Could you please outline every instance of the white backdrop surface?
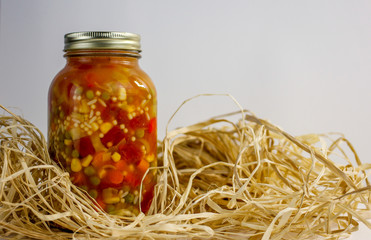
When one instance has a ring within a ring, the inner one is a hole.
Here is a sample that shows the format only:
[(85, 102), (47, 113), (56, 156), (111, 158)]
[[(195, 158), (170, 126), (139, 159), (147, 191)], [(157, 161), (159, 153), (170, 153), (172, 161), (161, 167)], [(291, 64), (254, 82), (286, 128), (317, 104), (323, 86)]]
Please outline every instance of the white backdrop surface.
[[(371, 80), (371, 1), (317, 0), (306, 1), (284, 0), (280, 1), (206, 0), (173, 1), (169, 0), (125, 1), (69, 0), (59, 1), (37, 0), (0, 0), (0, 103), (25, 117), (46, 133), (47, 119), (47, 93), (49, 85), (54, 76), (64, 65), (63, 52), (63, 35), (69, 32), (103, 30), (135, 32), (142, 36), (142, 52), (141, 66), (152, 78), (157, 88), (159, 106), (159, 138), (164, 137), (166, 122), (183, 100), (200, 93), (228, 93), (234, 96), (244, 108), (249, 109), (262, 118), (268, 119), (294, 135), (309, 133), (342, 132), (353, 143), (363, 162), (371, 163), (370, 139), (371, 133)], [(212, 116), (237, 110), (232, 101), (224, 97), (200, 99), (186, 107), (176, 118), (172, 128), (202, 120)], [(369, 230), (364, 229), (354, 235), (351, 239), (365, 239)]]

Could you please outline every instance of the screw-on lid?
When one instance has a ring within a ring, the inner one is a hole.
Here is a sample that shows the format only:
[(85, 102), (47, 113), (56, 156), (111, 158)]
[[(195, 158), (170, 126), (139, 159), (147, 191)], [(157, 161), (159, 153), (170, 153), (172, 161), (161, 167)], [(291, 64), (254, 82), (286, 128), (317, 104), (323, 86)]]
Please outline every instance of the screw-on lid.
[(141, 51), (140, 40), (140, 36), (137, 34), (125, 32), (97, 32), (79, 32), (69, 33), (64, 36), (64, 43), (65, 41), (64, 51), (92, 49), (97, 50), (103, 49), (118, 50), (122, 50)]

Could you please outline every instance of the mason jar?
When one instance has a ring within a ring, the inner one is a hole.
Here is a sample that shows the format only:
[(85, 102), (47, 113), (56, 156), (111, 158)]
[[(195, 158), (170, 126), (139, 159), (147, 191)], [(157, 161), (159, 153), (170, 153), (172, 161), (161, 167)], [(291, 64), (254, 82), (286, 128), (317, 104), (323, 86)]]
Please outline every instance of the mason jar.
[(153, 83), (149, 77), (140, 67), (138, 61), (141, 57), (140, 36), (136, 34), (124, 32), (77, 32), (65, 34), (65, 50), (66, 65), (56, 76), (52, 82), (49, 90), (48, 109), (48, 145), (51, 158), (67, 171), (70, 175), (71, 181), (89, 194), (103, 210), (111, 214), (126, 216), (148, 211), (153, 197), (154, 186), (156, 182), (154, 169), (157, 165), (157, 126), (156, 122), (157, 104), (156, 91)]

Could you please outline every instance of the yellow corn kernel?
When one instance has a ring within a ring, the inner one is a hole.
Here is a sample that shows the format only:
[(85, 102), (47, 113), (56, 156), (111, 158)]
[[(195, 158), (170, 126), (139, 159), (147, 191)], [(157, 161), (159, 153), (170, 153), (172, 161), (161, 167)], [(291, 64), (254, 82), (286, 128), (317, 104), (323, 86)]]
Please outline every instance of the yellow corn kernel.
[(154, 161), (155, 158), (153, 154), (151, 154), (147, 156), (146, 159), (149, 163), (150, 162)]
[(124, 88), (120, 88), (119, 91), (119, 95), (118, 99), (121, 101), (126, 100), (126, 89)]
[(99, 178), (102, 179), (106, 176), (107, 172), (106, 169), (103, 168), (99, 170), (98, 173)]
[(65, 145), (68, 146), (72, 145), (72, 140), (68, 139), (65, 139), (64, 142)]
[(111, 196), (113, 197), (103, 199), (103, 201), (107, 204), (114, 204), (120, 202), (120, 200), (119, 196)]
[[(116, 169), (116, 167), (112, 165), (104, 165), (98, 172), (99, 179), (100, 177), (101, 179), (105, 177), (107, 173), (107, 169)], [(105, 160), (105, 156), (103, 156), (103, 161), (106, 161), (108, 160)], [(108, 156), (110, 156), (109, 154)]]
[(105, 190), (104, 188), (102, 192), (103, 200), (106, 204), (114, 204), (120, 202), (120, 197), (118, 195), (118, 190), (113, 188), (106, 188)]
[(86, 157), (82, 159), (81, 165), (84, 167), (85, 167), (89, 166), (92, 160), (93, 160), (93, 156), (91, 155), (90, 155), (86, 156)]
[(87, 101), (82, 101), (80, 106), (79, 108), (79, 112), (82, 113), (87, 113), (89, 112), (89, 108), (86, 102)]
[(119, 153), (115, 152), (111, 157), (114, 162), (118, 162), (121, 158), (121, 155)]
[(96, 152), (106, 151), (107, 149), (101, 142), (100, 137), (99, 139), (99, 135), (95, 134), (92, 134), (90, 138), (93, 146)]
[(135, 169), (135, 168), (133, 164), (131, 164), (129, 165), (129, 169), (132, 173)]
[(82, 134), (80, 128), (76, 127), (77, 128), (72, 128), (70, 131), (70, 133), (72, 140), (76, 140), (80, 138), (81, 138)]
[(133, 105), (129, 105), (125, 104), (120, 107), (124, 110), (125, 110), (130, 113), (134, 111), (135, 111), (135, 106)]
[(80, 160), (77, 158), (73, 158), (71, 162), (71, 169), (73, 172), (77, 172), (81, 171), (82, 167)]
[(95, 122), (94, 121), (91, 125), (93, 131), (97, 131), (99, 128), (98, 124)]
[(119, 190), (118, 190), (114, 188), (105, 188), (104, 190), (103, 188), (102, 194), (103, 198), (110, 197), (115, 196), (113, 195), (118, 195)]
[(105, 134), (113, 127), (112, 123), (108, 122), (104, 122), (106, 123), (101, 124), (100, 129), (103, 134)]

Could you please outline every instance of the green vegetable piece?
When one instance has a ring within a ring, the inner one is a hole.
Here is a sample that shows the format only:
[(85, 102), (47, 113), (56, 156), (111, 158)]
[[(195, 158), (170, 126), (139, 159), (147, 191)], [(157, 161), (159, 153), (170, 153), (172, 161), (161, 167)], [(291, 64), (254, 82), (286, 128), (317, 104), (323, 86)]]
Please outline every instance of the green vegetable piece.
[(139, 210), (135, 208), (132, 210), (132, 213), (137, 216), (139, 214)]
[(78, 95), (79, 95), (83, 92), (83, 88), (81, 87), (77, 87), (75, 91), (75, 94)]
[(109, 213), (113, 213), (111, 212), (115, 211), (115, 209), (116, 209), (114, 205), (110, 204), (106, 206), (106, 211)]
[(93, 166), (89, 166), (85, 168), (84, 169), (84, 174), (87, 176), (91, 176), (95, 175), (96, 171), (94, 167)]
[(66, 131), (64, 135), (65, 139), (71, 139), (71, 135), (70, 135), (69, 131)]
[(96, 199), (98, 195), (98, 193), (96, 189), (90, 189), (88, 192), (88, 193), (92, 198)]
[(90, 100), (94, 98), (94, 92), (92, 90), (88, 90), (86, 93), (86, 97)]
[(79, 153), (75, 148), (72, 152), (72, 157), (74, 158), (78, 158), (79, 157)]
[(69, 156), (70, 156), (72, 152), (72, 148), (71, 147), (67, 147), (65, 150), (66, 155)]
[(104, 91), (101, 96), (104, 101), (106, 101), (110, 99), (110, 94), (109, 93)]
[(63, 111), (60, 111), (59, 116), (60, 118), (64, 118), (65, 115)]
[(137, 129), (135, 133), (135, 134), (137, 138), (142, 138), (143, 137), (145, 133), (144, 129)]
[(90, 181), (92, 185), (97, 186), (99, 185), (101, 181), (99, 177), (95, 176), (91, 176), (93, 177), (90, 177)]
[(66, 148), (65, 147), (64, 142), (59, 142), (59, 150), (62, 151)]
[(130, 194), (130, 193), (126, 195), (125, 198), (125, 202), (128, 203), (132, 203), (134, 199), (134, 198), (133, 194)]

